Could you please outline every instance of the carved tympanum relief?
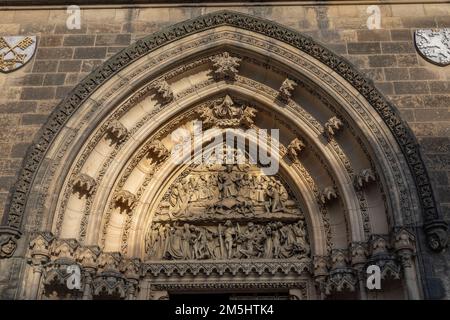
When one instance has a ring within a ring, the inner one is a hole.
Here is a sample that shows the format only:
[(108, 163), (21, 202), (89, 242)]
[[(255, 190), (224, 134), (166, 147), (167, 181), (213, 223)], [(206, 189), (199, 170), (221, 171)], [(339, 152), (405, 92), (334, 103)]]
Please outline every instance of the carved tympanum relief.
[(310, 252), (309, 244), (304, 217), (298, 203), (279, 176), (265, 176), (257, 165), (223, 164), (204, 164), (190, 169), (179, 177), (168, 190), (159, 206), (158, 211), (146, 236), (146, 251), (148, 259), (157, 260), (223, 259), (247, 259), (264, 258), (268, 259), (307, 258)]

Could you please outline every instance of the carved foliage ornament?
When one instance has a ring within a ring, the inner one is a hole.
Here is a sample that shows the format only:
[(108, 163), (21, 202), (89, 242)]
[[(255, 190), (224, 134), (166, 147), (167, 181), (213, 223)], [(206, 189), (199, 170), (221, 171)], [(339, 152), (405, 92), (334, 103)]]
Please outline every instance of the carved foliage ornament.
[(5, 73), (13, 71), (21, 67), (27, 63), (32, 57), (35, 51), (36, 47), (36, 36), (6, 36), (4, 37), (0, 37), (0, 71)]
[(367, 79), (346, 60), (336, 55), (310, 38), (292, 30), (283, 27), (267, 20), (231, 11), (218, 11), (182, 22), (138, 41), (110, 59), (81, 82), (71, 93), (68, 97), (61, 102), (52, 114), (48, 122), (43, 128), (41, 134), (31, 149), (30, 153), (25, 161), (13, 194), (8, 214), (8, 225), (17, 229), (21, 228), (26, 203), (31, 186), (40, 164), (51, 142), (67, 119), (81, 106), (88, 97), (109, 79), (124, 68), (149, 53), (165, 44), (213, 27), (227, 25), (259, 33), (285, 42), (317, 59), (338, 73), (350, 84), (354, 86), (379, 114), (398, 142), (409, 166), (417, 185), (420, 180), (419, 195), (424, 218), (424, 226), (428, 237), (429, 243), (433, 250), (443, 250), (446, 246), (446, 239), (447, 225), (438, 211), (428, 175), (413, 134), (402, 120), (398, 112)]
[(450, 65), (450, 28), (446, 28), (444, 29), (423, 29), (415, 31), (415, 43), (418, 50), (425, 59), (433, 63), (441, 66), (445, 66)]
[(204, 126), (233, 127), (237, 127), (241, 125), (249, 128), (253, 123), (257, 111), (255, 108), (235, 103), (229, 95), (227, 95), (222, 99), (202, 106), (196, 111), (202, 121)]
[(241, 59), (236, 57), (231, 56), (228, 52), (223, 52), (223, 53), (213, 57), (210, 59), (213, 63), (214, 72), (215, 76), (219, 79), (234, 80), (238, 73), (238, 69), (241, 61)]

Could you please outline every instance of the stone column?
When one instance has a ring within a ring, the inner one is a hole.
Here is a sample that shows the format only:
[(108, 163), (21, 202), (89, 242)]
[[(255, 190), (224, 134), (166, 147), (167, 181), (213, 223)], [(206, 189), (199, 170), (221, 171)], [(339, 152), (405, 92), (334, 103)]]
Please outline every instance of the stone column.
[(84, 288), (83, 293), (82, 300), (91, 300), (93, 299), (92, 290), (92, 275), (90, 271), (85, 271), (84, 284)]
[(318, 291), (320, 295), (320, 299), (323, 300), (326, 298), (325, 293), (325, 285), (326, 279), (328, 275), (328, 257), (322, 256), (314, 256), (314, 277), (316, 284), (317, 291)]
[(54, 239), (52, 235), (48, 233), (40, 233), (31, 241), (29, 246), (31, 259), (29, 261), (31, 265), (31, 279), (29, 286), (29, 290), (27, 296), (28, 299), (38, 299), (42, 276), (45, 266), (48, 262), (50, 258), (49, 248), (51, 243)]
[(364, 268), (367, 260), (367, 250), (365, 244), (359, 242), (355, 242), (351, 244), (351, 261), (352, 267), (356, 270), (357, 274), (357, 278), (359, 286), (359, 292), (361, 300), (367, 300), (368, 298), (366, 287), (366, 273)]
[(394, 240), (394, 247), (397, 255), (400, 260), (404, 275), (404, 277), (408, 298), (408, 299), (413, 300), (420, 300), (420, 292), (417, 279), (417, 275), (414, 261), (415, 247), (415, 236), (411, 232), (403, 228), (396, 232)]

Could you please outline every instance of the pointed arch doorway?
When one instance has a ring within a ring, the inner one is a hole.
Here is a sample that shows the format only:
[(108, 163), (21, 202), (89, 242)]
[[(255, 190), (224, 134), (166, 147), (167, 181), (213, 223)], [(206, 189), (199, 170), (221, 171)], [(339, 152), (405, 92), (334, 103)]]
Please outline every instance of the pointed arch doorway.
[[(425, 169), (412, 134), (395, 110), (374, 87), (345, 61), (309, 38), (274, 23), (234, 12), (219, 11), (181, 23), (139, 41), (106, 62), (77, 86), (52, 114), (40, 137), (29, 153), (12, 199), (8, 223), (10, 230), (27, 229), (28, 253), (32, 261), (26, 268), (22, 296), (34, 298), (167, 298), (169, 294), (217, 292), (237, 294), (281, 292), (297, 299), (354, 298), (376, 298), (365, 286), (365, 271), (368, 265), (378, 265), (383, 281), (382, 297), (418, 299), (423, 291), (415, 252), (416, 226), (424, 224), (432, 249), (444, 247), (446, 226), (441, 221)], [(203, 162), (205, 153), (220, 160), (217, 151), (227, 149), (228, 145), (218, 142), (231, 129), (242, 143), (231, 146), (231, 164)], [(180, 162), (172, 161), (176, 148), (197, 135), (195, 124), (199, 120), (203, 126), (201, 143)], [(68, 291), (64, 285), (67, 265), (79, 265), (83, 286), (79, 291)], [(249, 161), (250, 147), (254, 141), (263, 154), (277, 157), (277, 171), (268, 173), (271, 162)], [(268, 137), (265, 141), (259, 134), (266, 132)]]

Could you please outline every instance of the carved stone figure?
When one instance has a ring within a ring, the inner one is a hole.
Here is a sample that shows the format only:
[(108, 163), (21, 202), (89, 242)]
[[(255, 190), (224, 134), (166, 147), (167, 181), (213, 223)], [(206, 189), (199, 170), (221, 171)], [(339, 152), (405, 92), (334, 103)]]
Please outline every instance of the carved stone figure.
[(156, 91), (158, 95), (164, 103), (169, 103), (173, 100), (174, 96), (171, 88), (169, 84), (165, 80), (161, 80), (161, 81), (156, 82), (153, 87)]
[(117, 207), (122, 211), (124, 211), (131, 212), (136, 204), (137, 199), (135, 195), (130, 192), (126, 190), (121, 190), (115, 194), (114, 199), (115, 202)]
[(96, 182), (95, 179), (84, 173), (79, 173), (75, 178), (72, 185), (73, 185), (73, 191), (78, 193), (81, 198), (83, 195), (87, 196), (91, 196), (96, 186)]
[(8, 258), (12, 256), (17, 246), (16, 242), (11, 238), (6, 239), (8, 240), (2, 242), (0, 245), (0, 258)]
[(327, 187), (322, 190), (319, 196), (319, 201), (321, 204), (325, 204), (329, 202), (333, 199), (337, 199), (337, 193), (334, 187), (330, 186), (331, 187)]
[(290, 158), (294, 163), (299, 161), (299, 156), (301, 151), (306, 147), (303, 141), (298, 138), (294, 138), (288, 146), (287, 149), (287, 153)]
[(116, 143), (120, 143), (124, 141), (128, 135), (128, 131), (125, 127), (121, 122), (117, 120), (113, 120), (108, 126), (107, 133), (108, 134), (110, 139), (114, 142)]
[(357, 176), (356, 174), (354, 184), (356, 190), (360, 190), (372, 182), (375, 182), (376, 180), (375, 174), (373, 173), (372, 169), (368, 168), (370, 169), (363, 169)]
[(338, 131), (342, 129), (343, 125), (343, 122), (336, 116), (334, 116), (327, 121), (324, 126), (325, 128), (325, 132), (328, 137), (332, 137), (335, 136)]
[(295, 81), (288, 78), (284, 80), (279, 90), (279, 95), (281, 99), (281, 100), (286, 101), (291, 97), (293, 91), (297, 85), (297, 84)]

